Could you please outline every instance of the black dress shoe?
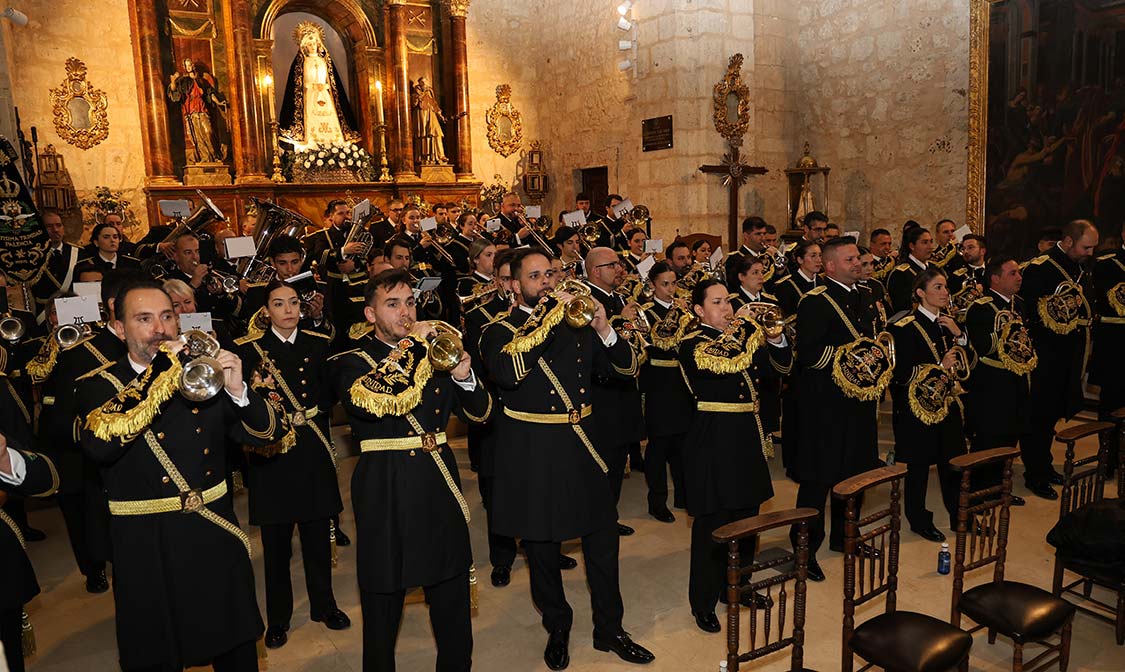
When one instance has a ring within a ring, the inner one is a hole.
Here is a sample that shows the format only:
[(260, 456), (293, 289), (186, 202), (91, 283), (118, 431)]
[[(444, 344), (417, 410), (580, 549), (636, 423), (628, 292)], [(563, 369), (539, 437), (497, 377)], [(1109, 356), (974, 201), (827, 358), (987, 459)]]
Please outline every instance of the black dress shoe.
[(38, 529), (30, 527), (28, 527), (22, 530), (22, 533), (26, 541), (31, 542), (38, 542), (46, 539), (46, 534), (42, 531)]
[(1027, 483), (1026, 486), (1029, 492), (1038, 497), (1048, 500), (1058, 500), (1058, 495), (1054, 489), (1047, 484), (1037, 484)]
[(932, 525), (928, 528), (914, 529), (912, 527), (912, 532), (925, 539), (932, 542), (939, 543), (944, 542), (946, 539), (945, 535), (938, 529)]
[(287, 642), (287, 627), (273, 626), (269, 626), (265, 634), (264, 643), (268, 649), (276, 649), (284, 646)]
[(701, 630), (708, 633), (717, 633), (721, 632), (721, 625), (717, 617), (714, 613), (700, 613), (692, 612), (697, 626)]
[[(859, 543), (856, 554), (861, 555), (866, 558), (877, 558), (882, 555), (881, 551), (867, 543)], [(844, 544), (834, 544), (830, 543), (829, 550), (834, 552), (843, 553), (844, 551)]]
[(675, 522), (675, 516), (666, 508), (656, 510), (650, 509), (649, 514), (658, 521), (665, 523), (671, 523)]
[(1064, 477), (1060, 474), (1056, 472), (1052, 472), (1047, 480), (1050, 485), (1062, 486), (1065, 482)]
[(1014, 494), (1010, 496), (1010, 502), (1011, 506), (1026, 506), (1026, 499)]
[(635, 532), (634, 528), (628, 526), (620, 523), (617, 524), (617, 529), (620, 536), (632, 536)]
[[(748, 608), (752, 606), (758, 609), (767, 609), (772, 607), (773, 603), (773, 599), (757, 592), (748, 592), (740, 595), (739, 603)], [(725, 587), (718, 601), (723, 604), (728, 604)]]
[(350, 537), (344, 533), (341, 529), (337, 528), (335, 531), (335, 542), (337, 547), (345, 547), (350, 545), (351, 543)]
[(554, 670), (562, 670), (568, 667), (570, 661), (568, 648), (569, 642), (569, 631), (560, 630), (550, 632), (547, 644), (544, 653), (544, 660), (549, 669)]
[(109, 584), (104, 570), (99, 570), (86, 577), (86, 589), (88, 593), (97, 594), (106, 592), (109, 588)]
[(559, 565), (561, 570), (570, 570), (576, 568), (578, 563), (574, 558), (564, 554), (560, 554), (559, 559)]
[(344, 630), (350, 628), (351, 624), (349, 617), (340, 609), (334, 608), (333, 610), (319, 617), (314, 617), (310, 619), (315, 622), (322, 622), (329, 630)]
[(826, 578), (824, 573), (815, 557), (809, 557), (807, 565), (807, 576), (808, 580), (819, 582), (823, 582)]
[(628, 634), (623, 633), (611, 638), (601, 638), (595, 637), (593, 642), (594, 648), (600, 651), (606, 651), (613, 652), (624, 661), (637, 664), (646, 664), (651, 662), (656, 658), (653, 654), (643, 647), (633, 642)]
[(501, 587), (509, 585), (511, 568), (507, 566), (497, 566), (499, 567), (494, 567), (491, 573), (491, 584), (496, 587)]

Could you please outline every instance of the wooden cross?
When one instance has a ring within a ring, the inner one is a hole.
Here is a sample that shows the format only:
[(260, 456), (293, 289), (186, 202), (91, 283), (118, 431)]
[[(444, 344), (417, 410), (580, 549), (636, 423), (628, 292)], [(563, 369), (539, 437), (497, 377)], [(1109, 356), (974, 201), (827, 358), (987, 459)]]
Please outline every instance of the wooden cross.
[(721, 164), (700, 166), (699, 170), (705, 174), (722, 175), (722, 185), (729, 187), (728, 240), (728, 252), (738, 249), (739, 231), (739, 190), (747, 181), (751, 175), (761, 175), (768, 172), (768, 168), (757, 166), (750, 166), (741, 160), (739, 146), (729, 145), (730, 149), (724, 156)]

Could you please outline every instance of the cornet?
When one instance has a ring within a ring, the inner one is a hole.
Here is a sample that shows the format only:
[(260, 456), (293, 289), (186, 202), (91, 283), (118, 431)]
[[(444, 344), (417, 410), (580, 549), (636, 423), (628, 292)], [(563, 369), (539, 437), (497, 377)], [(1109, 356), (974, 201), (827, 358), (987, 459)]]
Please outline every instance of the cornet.
[(13, 344), (18, 342), (26, 333), (26, 326), (21, 318), (15, 317), (11, 312), (5, 312), (0, 318), (0, 338)]
[(751, 302), (744, 305), (747, 309), (747, 315), (761, 326), (767, 339), (776, 339), (783, 333), (787, 323), (779, 307), (773, 304), (765, 302)]
[(579, 328), (587, 326), (591, 323), (596, 313), (597, 306), (590, 293), (590, 289), (582, 282), (568, 278), (561, 281), (552, 292), (552, 296), (564, 292), (572, 294), (573, 298), (566, 304), (564, 318), (569, 325), (574, 328)]
[(425, 321), (436, 330), (426, 337), (427, 357), (431, 365), (435, 370), (447, 372), (457, 367), (460, 362), (464, 350), (461, 332), (448, 323), (438, 320)]
[(66, 349), (76, 344), (83, 338), (89, 335), (92, 331), (89, 325), (85, 323), (78, 323), (76, 324), (63, 324), (58, 326), (53, 333), (53, 337), (60, 348)]
[(180, 341), (185, 344), (179, 355), (181, 361), (185, 360), (180, 377), (180, 394), (190, 401), (199, 402), (213, 398), (225, 386), (225, 378), (222, 365), (216, 358), (221, 348), (217, 340), (209, 334), (199, 330), (190, 330), (181, 334)]

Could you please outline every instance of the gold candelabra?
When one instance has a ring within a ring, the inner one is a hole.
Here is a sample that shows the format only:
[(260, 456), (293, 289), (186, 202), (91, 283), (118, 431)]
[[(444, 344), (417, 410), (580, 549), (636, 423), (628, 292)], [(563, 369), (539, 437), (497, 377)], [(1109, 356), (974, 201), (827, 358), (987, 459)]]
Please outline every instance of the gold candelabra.
[(271, 124), (273, 136), (273, 159), (272, 163), (273, 169), (271, 179), (274, 183), (282, 184), (286, 181), (281, 168), (279, 135), (279, 124), (275, 119)]
[(377, 182), (389, 182), (394, 181), (389, 170), (389, 164), (387, 160), (387, 154), (386, 131), (387, 127), (386, 123), (380, 123), (376, 126), (379, 138), (380, 173)]

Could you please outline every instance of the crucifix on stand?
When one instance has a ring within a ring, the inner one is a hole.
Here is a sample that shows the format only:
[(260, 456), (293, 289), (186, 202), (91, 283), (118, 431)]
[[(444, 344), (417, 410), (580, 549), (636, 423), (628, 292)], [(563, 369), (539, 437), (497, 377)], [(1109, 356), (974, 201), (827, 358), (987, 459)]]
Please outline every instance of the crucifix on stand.
[(728, 149), (721, 163), (700, 166), (699, 170), (705, 174), (722, 176), (722, 184), (729, 188), (728, 239), (729, 251), (738, 249), (739, 229), (739, 191), (751, 175), (761, 175), (769, 171), (763, 167), (749, 165), (742, 160), (740, 150), (744, 136), (748, 130), (750, 103), (748, 86), (743, 83), (740, 72), (744, 55), (737, 53), (730, 57), (726, 74), (713, 88), (713, 120), (716, 130), (727, 141)]

